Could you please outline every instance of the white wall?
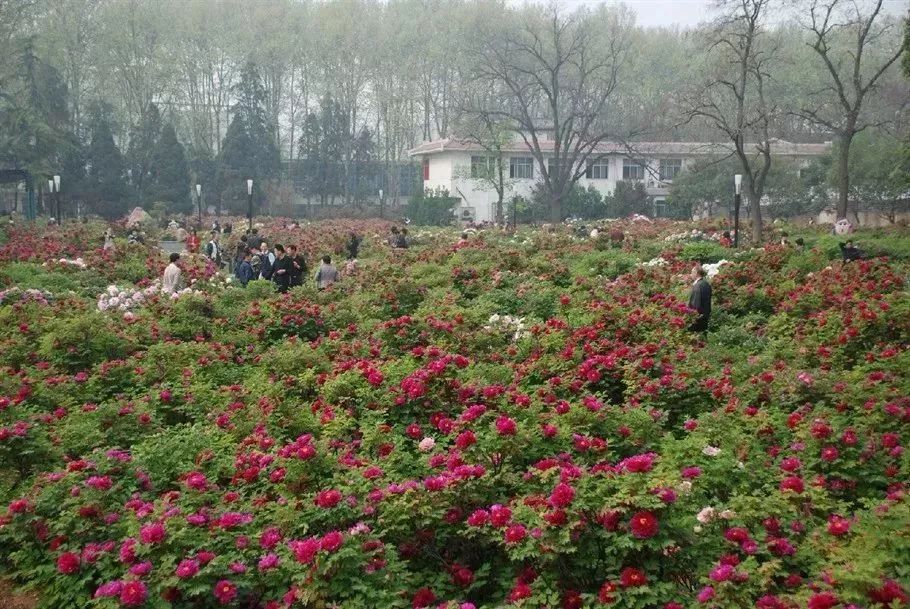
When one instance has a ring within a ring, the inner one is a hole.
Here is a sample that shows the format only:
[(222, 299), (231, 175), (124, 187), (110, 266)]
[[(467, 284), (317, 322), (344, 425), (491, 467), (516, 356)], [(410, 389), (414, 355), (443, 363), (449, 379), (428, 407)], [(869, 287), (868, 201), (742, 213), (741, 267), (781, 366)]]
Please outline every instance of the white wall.
[[(461, 207), (473, 209), (473, 218), (476, 222), (491, 221), (495, 220), (495, 207), (497, 196), (494, 187), (483, 181), (470, 178), (471, 153), (460, 151), (445, 151), (440, 153), (428, 154), (424, 158), (430, 158), (429, 180), (424, 181), (424, 189), (445, 188), (451, 196), (462, 198)], [(577, 185), (586, 189), (591, 184), (603, 195), (612, 195), (617, 183), (622, 180), (624, 157), (620, 155), (609, 155), (608, 179), (588, 179), (582, 176)], [(535, 161), (533, 179), (508, 179), (509, 158), (516, 155), (506, 155), (504, 159), (507, 186), (503, 205), (514, 196), (530, 196), (534, 185), (542, 179), (541, 169)], [(659, 159), (649, 159), (647, 162), (652, 172), (645, 171), (644, 184), (657, 180), (659, 165)], [(666, 196), (666, 188), (647, 188), (650, 195)], [(459, 218), (463, 218), (460, 209), (458, 213)], [(670, 158), (674, 155), (668, 155), (664, 158)], [(683, 159), (683, 168), (687, 160)]]

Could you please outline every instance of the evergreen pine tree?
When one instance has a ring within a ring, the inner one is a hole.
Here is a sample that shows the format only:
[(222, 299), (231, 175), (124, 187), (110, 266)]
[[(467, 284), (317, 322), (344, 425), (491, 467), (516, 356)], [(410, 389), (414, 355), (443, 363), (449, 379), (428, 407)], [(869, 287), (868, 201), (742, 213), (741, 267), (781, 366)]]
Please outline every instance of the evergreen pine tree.
[(255, 64), (249, 61), (242, 69), (239, 82), (232, 90), (237, 100), (233, 108), (234, 115), (222, 144), (219, 166), (219, 187), (225, 201), (237, 208), (239, 202), (244, 202), (246, 198), (243, 180), (250, 178), (254, 180), (254, 197), (257, 202), (264, 200), (263, 181), (278, 175), (280, 168), (280, 158), (273, 129), (269, 126), (266, 116), (266, 92)]
[(154, 157), (161, 134), (162, 125), (159, 110), (155, 104), (150, 104), (141, 118), (140, 123), (131, 130), (128, 151), (126, 157), (127, 168), (130, 172), (130, 185), (138, 203), (142, 205), (151, 202), (150, 191), (153, 183), (154, 163)]
[(88, 167), (87, 184), (87, 198), (91, 209), (104, 217), (112, 218), (122, 215), (127, 211), (126, 186), (124, 179), (124, 163), (122, 155), (114, 141), (111, 126), (105, 109), (99, 107), (93, 114), (91, 125), (91, 140), (86, 154)]
[(152, 160), (153, 186), (149, 189), (150, 199), (168, 203), (170, 209), (183, 212), (191, 212), (191, 206), (189, 194), (189, 172), (184, 147), (178, 140), (173, 125), (167, 122), (162, 129)]

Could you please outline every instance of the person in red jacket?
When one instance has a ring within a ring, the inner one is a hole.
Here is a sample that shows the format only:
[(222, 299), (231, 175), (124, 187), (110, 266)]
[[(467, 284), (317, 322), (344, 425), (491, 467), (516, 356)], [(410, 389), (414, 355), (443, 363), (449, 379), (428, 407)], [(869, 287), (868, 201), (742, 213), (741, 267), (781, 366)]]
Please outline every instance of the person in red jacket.
[(200, 245), (200, 240), (198, 236), (195, 227), (188, 236), (186, 240), (186, 245), (188, 252), (193, 253), (198, 253)]

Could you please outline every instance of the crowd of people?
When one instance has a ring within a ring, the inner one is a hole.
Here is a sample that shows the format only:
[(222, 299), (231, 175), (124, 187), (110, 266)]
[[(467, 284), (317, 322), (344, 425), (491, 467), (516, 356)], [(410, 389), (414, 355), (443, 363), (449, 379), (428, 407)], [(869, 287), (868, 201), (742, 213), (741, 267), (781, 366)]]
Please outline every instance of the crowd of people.
[[(232, 228), (230, 224), (222, 228), (215, 222), (212, 227), (209, 240), (202, 249), (202, 254), (221, 270), (227, 265), (240, 285), (244, 287), (253, 280), (272, 281), (280, 294), (303, 284), (310, 271), (308, 263), (296, 245), (269, 244), (266, 238), (259, 234), (259, 228), (253, 228), (241, 236), (232, 255), (226, 257), (221, 242), (221, 234), (231, 234)], [(705, 270), (699, 263), (692, 268), (689, 307), (699, 314), (690, 327), (691, 331), (703, 334), (707, 331), (711, 312), (712, 290)], [(324, 255), (313, 276), (317, 290), (326, 290), (341, 279), (341, 274), (329, 255)], [(181, 272), (178, 263), (180, 255), (173, 252), (162, 279), (162, 290), (173, 293), (179, 289)], [(407, 227), (392, 226), (385, 240), (386, 245), (394, 249), (408, 249), (412, 244)], [(352, 230), (348, 235), (344, 247), (349, 261), (356, 261), (363, 239)], [(839, 244), (844, 262), (850, 262), (864, 258), (863, 252), (849, 240)], [(195, 228), (186, 234), (185, 243), (188, 253), (200, 252), (200, 239)], [(718, 241), (725, 247), (733, 247), (734, 241), (730, 231), (724, 231)], [(610, 232), (610, 240), (616, 246), (621, 246), (625, 236), (618, 229)], [(463, 232), (455, 245), (455, 251), (469, 245), (469, 232)], [(787, 234), (783, 232), (779, 243), (784, 246), (790, 246)], [(799, 237), (793, 244), (801, 248), (806, 245)], [(113, 237), (105, 234), (105, 248)], [(589, 237), (597, 238), (597, 228)], [(300, 227), (295, 221), (289, 228)]]
[[(222, 228), (215, 223), (210, 231), (208, 243), (201, 247), (197, 228), (186, 231), (184, 242), (188, 254), (202, 254), (219, 270), (227, 269), (242, 287), (246, 287), (250, 281), (259, 280), (272, 282), (280, 293), (286, 293), (289, 289), (303, 285), (310, 272), (310, 267), (297, 245), (270, 244), (259, 232), (259, 228), (253, 228), (241, 236), (233, 252), (229, 255), (222, 244), (221, 237), (232, 232), (229, 224)], [(341, 273), (334, 264), (330, 255), (324, 255), (313, 276), (314, 285), (320, 290), (325, 290), (341, 279)], [(162, 279), (162, 291), (170, 293), (178, 291), (181, 283), (180, 254), (172, 253)], [(361, 236), (351, 230), (344, 246), (349, 261), (356, 261), (363, 240)], [(406, 238), (396, 240), (392, 247), (409, 247)]]

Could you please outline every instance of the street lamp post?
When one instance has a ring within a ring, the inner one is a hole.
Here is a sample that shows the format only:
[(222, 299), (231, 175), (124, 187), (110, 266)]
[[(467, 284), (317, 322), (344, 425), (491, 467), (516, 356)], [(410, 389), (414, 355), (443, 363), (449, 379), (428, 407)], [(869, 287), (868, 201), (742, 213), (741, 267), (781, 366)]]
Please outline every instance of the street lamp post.
[(59, 225), (59, 211), (56, 206), (54, 196), (54, 183), (53, 179), (48, 179), (48, 206), (52, 213), (55, 222)]
[(253, 187), (253, 179), (246, 179), (248, 195), (248, 229), (252, 234), (253, 205), (253, 199), (252, 195)]
[(201, 188), (201, 184), (195, 184), (195, 190), (197, 199), (198, 215), (198, 223), (201, 228), (202, 225), (202, 219), (201, 221), (202, 213), (202, 209)]
[(48, 187), (49, 193), (53, 195), (52, 202), (55, 206), (55, 218), (58, 225), (62, 223), (62, 218), (60, 200), (60, 176), (55, 174), (52, 178), (48, 179)]
[(734, 174), (734, 181), (735, 190), (734, 199), (734, 247), (738, 249), (739, 233), (739, 218), (741, 203), (741, 194), (742, 174)]

